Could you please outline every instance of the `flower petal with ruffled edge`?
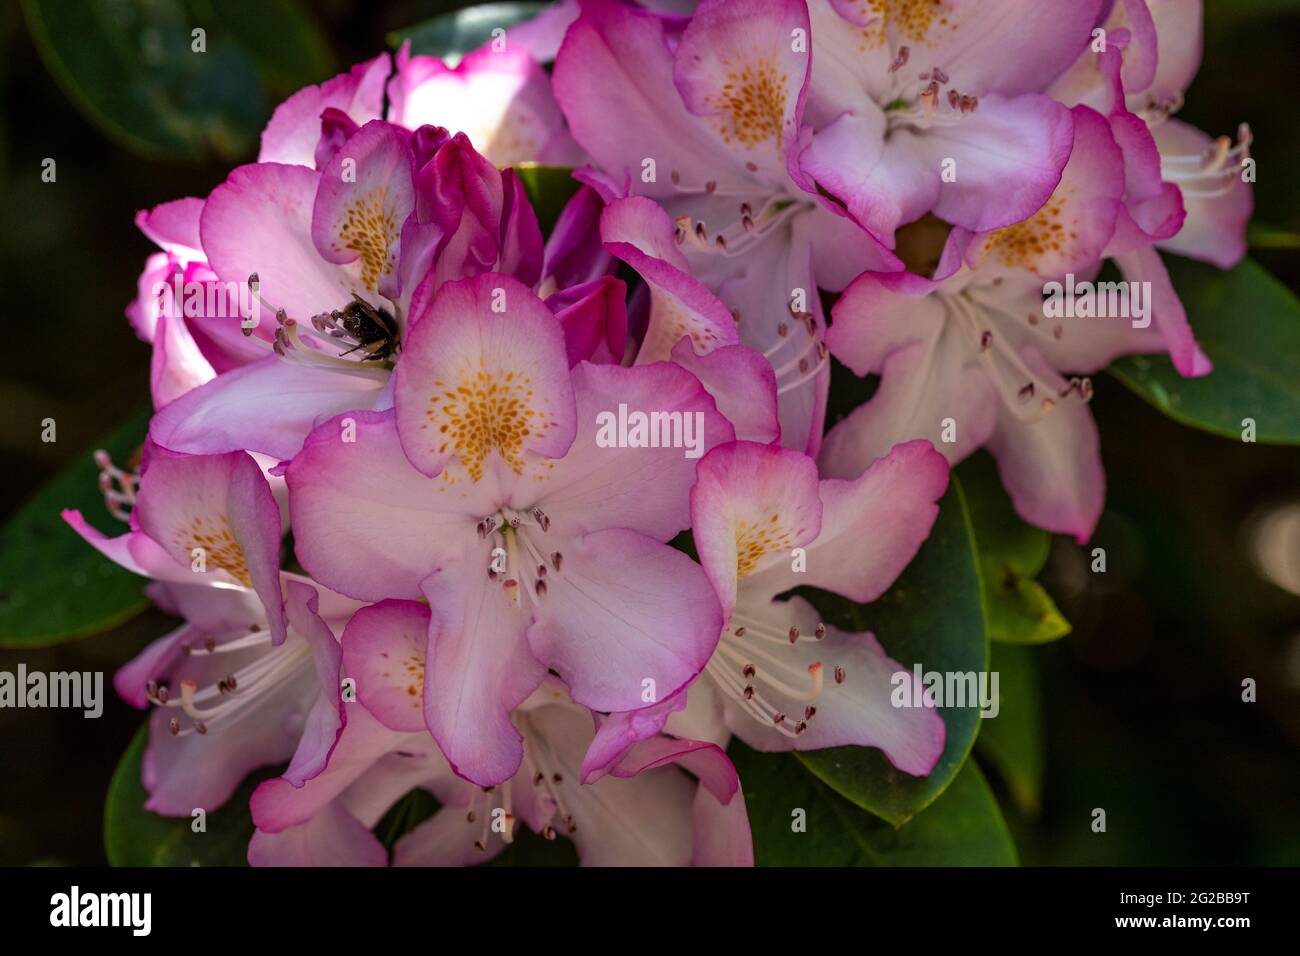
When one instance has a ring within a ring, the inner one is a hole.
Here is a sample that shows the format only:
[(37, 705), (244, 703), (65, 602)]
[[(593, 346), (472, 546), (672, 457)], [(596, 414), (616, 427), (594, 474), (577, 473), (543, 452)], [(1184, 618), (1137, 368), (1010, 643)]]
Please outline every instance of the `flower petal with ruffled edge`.
[(389, 86), (390, 105), (389, 120), (413, 130), (429, 123), (467, 134), (481, 153), (499, 167), (529, 162), (571, 167), (580, 164), (583, 153), (568, 134), (562, 114), (552, 95), (548, 76), (525, 49), (508, 45), (499, 50), (487, 45), (464, 56), (455, 67), (449, 67), (438, 57), (411, 54), (408, 42), (397, 53), (397, 72)]
[(319, 85), (304, 87), (277, 107), (261, 137), (258, 163), (280, 163), (315, 167), (315, 152), (321, 133), (321, 114), (329, 107), (340, 110), (359, 125), (380, 117), (383, 111), (385, 87), (392, 67), (389, 56), (385, 53)]
[(140, 529), (158, 544), (178, 563), (232, 584), (255, 590), (266, 607), (275, 645), (283, 642), (287, 630), (279, 579), (280, 513), (264, 474), (252, 457), (241, 451), (219, 456), (177, 455), (155, 447), (143, 473), (133, 516), (138, 516)]
[(409, 148), (407, 134), (397, 126), (377, 120), (366, 124), (346, 141), (322, 170), (312, 212), (311, 238), (322, 259), (337, 265), (357, 264), (361, 286), (395, 301), (402, 291), (399, 271), (400, 241), (406, 220), (415, 208), (414, 185), (414, 157)]

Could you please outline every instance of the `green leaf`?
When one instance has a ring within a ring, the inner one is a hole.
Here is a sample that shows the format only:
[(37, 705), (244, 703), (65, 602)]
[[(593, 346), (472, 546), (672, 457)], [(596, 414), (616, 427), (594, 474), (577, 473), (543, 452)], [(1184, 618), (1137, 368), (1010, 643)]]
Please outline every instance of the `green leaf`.
[(580, 183), (572, 177), (572, 169), (565, 167), (549, 166), (532, 163), (522, 163), (514, 168), (537, 215), (543, 236), (549, 236), (564, 206), (580, 187)]
[(968, 502), (982, 574), (989, 637), (993, 640), (1017, 644), (1038, 644), (1058, 639), (1070, 632), (1070, 626), (1045, 590), (1034, 580), (1046, 561), (1050, 545), (1049, 534), (1024, 522), (1015, 512), (1009, 497), (1003, 488), (991, 456), (981, 451), (964, 462), (957, 469)]
[[(759, 754), (734, 740), (728, 751), (740, 775), (755, 846), (755, 863), (762, 866), (979, 866), (1014, 865), (1018, 862), (1014, 844), (992, 793), (973, 761), (968, 761), (941, 796), (934, 803), (901, 828), (895, 828), (854, 805), (802, 769), (791, 754)], [(804, 810), (805, 832), (795, 831), (796, 810)]]
[(1247, 227), (1247, 240), (1250, 247), (1254, 249), (1300, 249), (1300, 232), (1270, 225), (1252, 220)]
[(497, 28), (506, 29), (533, 18), (550, 5), (543, 2), (501, 2), (476, 5), (437, 16), (413, 26), (389, 34), (387, 38), (392, 48), (397, 48), (407, 39), (411, 40), (411, 53), (441, 57), (451, 66), (455, 66), (463, 55), (482, 46), (492, 38), (492, 31)]
[[(852, 631), (871, 630), (892, 658), (907, 668), (919, 663), (925, 672), (980, 672), (986, 668), (988, 654), (979, 575), (969, 514), (957, 479), (945, 496), (931, 536), (892, 588), (872, 605), (857, 605), (842, 598), (805, 588), (798, 591), (820, 609), (828, 622)], [(934, 801), (952, 781), (971, 750), (980, 721), (978, 707), (939, 709), (946, 727), (946, 745), (938, 762), (928, 777), (914, 777), (895, 769), (877, 748), (843, 747), (801, 752), (797, 756), (816, 776), (855, 804), (899, 826)]]
[(269, 768), (248, 777), (225, 804), (217, 809), (206, 808), (205, 832), (194, 833), (192, 817), (163, 817), (143, 809), (147, 796), (141, 781), (141, 763), (148, 740), (148, 722), (136, 733), (118, 765), (110, 782), (104, 813), (105, 848), (109, 863), (114, 866), (246, 866), (248, 843), (254, 831), (249, 809), (249, 799), (258, 782), (281, 773), (282, 768)]
[[(250, 153), (266, 116), (266, 103), (251, 56), (212, 16), (200, 16), (203, 4), (180, 0), (22, 0), (33, 40), (46, 66), (72, 101), (99, 127), (125, 147), (148, 158), (198, 161), (214, 155), (227, 162)], [(192, 29), (205, 29), (206, 52), (193, 51)]]
[(1016, 804), (1027, 816), (1036, 817), (1040, 808), (1043, 780), (1044, 749), (1041, 700), (1038, 671), (1033, 648), (994, 643), (991, 648), (990, 670), (999, 675), (999, 710), (996, 716), (985, 719), (977, 742), (978, 753), (996, 769)]
[(1215, 365), (1212, 373), (1199, 379), (1183, 379), (1165, 356), (1131, 356), (1116, 361), (1109, 369), (1120, 381), (1176, 421), (1240, 442), (1245, 418), (1255, 421), (1258, 442), (1300, 444), (1300, 300), (1285, 286), (1250, 258), (1226, 273), (1208, 265), (1172, 257), (1166, 263), (1200, 345)]
[(252, 58), (268, 86), (286, 96), (305, 86), (321, 82), (337, 73), (338, 67), (325, 36), (313, 19), (296, 0), (260, 0), (255, 4), (242, 0), (209, 0), (221, 30), (237, 41)]
[[(60, 512), (67, 508), (80, 510), (88, 521), (108, 533), (125, 533), (125, 527), (108, 515), (97, 482), (98, 473), (89, 448), (68, 469), (37, 491), (0, 530), (0, 647), (36, 647), (96, 634), (119, 624), (145, 609), (149, 603), (143, 593), (144, 579), (121, 568), (98, 553), (61, 520)], [(95, 446), (107, 449), (117, 463), (125, 462), (145, 438), (148, 418), (142, 413)]]

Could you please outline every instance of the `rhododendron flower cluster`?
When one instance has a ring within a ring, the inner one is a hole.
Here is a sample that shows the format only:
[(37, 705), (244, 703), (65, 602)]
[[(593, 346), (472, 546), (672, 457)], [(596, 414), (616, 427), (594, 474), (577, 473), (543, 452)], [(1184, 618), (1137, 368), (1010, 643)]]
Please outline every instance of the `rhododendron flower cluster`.
[[(489, 859), (524, 829), (573, 840), (583, 864), (747, 865), (754, 860), (741, 782), (725, 751), (733, 735), (758, 751), (876, 747), (899, 774), (926, 777), (945, 751), (945, 723), (935, 707), (892, 707), (891, 691), (916, 662), (891, 659), (878, 637), (831, 626), (796, 587), (869, 604), (887, 591), (930, 536), (953, 464), (987, 447), (1019, 515), (1036, 526), (1088, 540), (1103, 508), (1105, 481), (1088, 377), (1122, 354), (1164, 351), (1187, 377), (1211, 373), (1160, 257), (1161, 249), (1229, 266), (1242, 256), (1252, 194), (1238, 173), (1250, 140), (1212, 139), (1173, 117), (1199, 59), (1199, 3), (1162, 0), (705, 0), (686, 12), (615, 0), (582, 0), (546, 14), (551, 42), (494, 42), (451, 66), (403, 48), (294, 95), (274, 111), (255, 162), (235, 169), (205, 197), (167, 201), (137, 218), (155, 244), (127, 316), (152, 349), (153, 414), (136, 481), (109, 467), (126, 533), (107, 537), (70, 511), (65, 519), (111, 560), (151, 580), (150, 596), (184, 622), (118, 672), (119, 694), (152, 714), (143, 776), (151, 811), (178, 816), (224, 804), (254, 769), (288, 765), (252, 793), (253, 864), (469, 864)], [(1149, 283), (1149, 322), (1045, 314), (1046, 283), (1094, 279), (1108, 259), (1129, 283)], [(545, 234), (524, 182), (532, 164), (572, 168), (564, 210)], [(417, 786), (441, 807), (388, 850), (373, 831), (381, 816)], [(837, 375), (879, 376), (874, 395), (826, 430), (834, 357)]]

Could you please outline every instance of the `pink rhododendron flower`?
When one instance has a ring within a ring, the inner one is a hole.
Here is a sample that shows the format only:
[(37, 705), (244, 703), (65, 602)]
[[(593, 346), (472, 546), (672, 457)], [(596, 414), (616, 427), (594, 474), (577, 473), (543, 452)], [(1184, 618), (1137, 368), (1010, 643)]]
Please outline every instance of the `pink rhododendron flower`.
[(1096, 429), (1087, 405), (1093, 386), (1081, 376), (1098, 372), (1118, 355), (1167, 350), (1176, 358), (1196, 348), (1184, 316), (1166, 308), (1157, 291), (1146, 324), (1123, 317), (1047, 317), (1043, 302), (1044, 282), (1071, 274), (1092, 275), (1126, 221), (1132, 234), (1141, 235), (1126, 206), (1126, 158), (1106, 118), (1086, 106), (1074, 107), (1074, 148), (1058, 189), (1042, 210), (1021, 224), (980, 234), (953, 229), (933, 280), (905, 273), (863, 273), (837, 304), (828, 344), (856, 374), (880, 373), (880, 390), (831, 431), (825, 447), (830, 474), (851, 477), (900, 440), (929, 437), (953, 464), (985, 445), (995, 455), (1004, 482), (1021, 516), (1042, 528), (1089, 538), (1104, 504), (1104, 478)]
[[(465, 865), (490, 859), (512, 841), (518, 823), (551, 840), (562, 833), (575, 841), (583, 865), (746, 865), (753, 862), (744, 804), (733, 767), (718, 747), (661, 736), (623, 752), (602, 779), (589, 784), (580, 783), (579, 762), (593, 731), (592, 714), (572, 701), (561, 683), (548, 677), (510, 716), (522, 739), (522, 761), (516, 772), (496, 786), (481, 787), (455, 776), (424, 728), (425, 635), (430, 625), (430, 609), (412, 601), (386, 601), (356, 613), (343, 635), (342, 672), (357, 678), (358, 702), (343, 706), (345, 725), (324, 772), (296, 787), (288, 777), (262, 783), (251, 802), (258, 831), (248, 849), (251, 863), (266, 865), (314, 863), (383, 865), (388, 856), (370, 829), (394, 801), (417, 785), (436, 795), (442, 808), (399, 840), (392, 851), (395, 865)], [(672, 766), (675, 762), (692, 772), (694, 780)]]
[[(283, 458), (292, 456), (316, 422), (345, 410), (385, 405), (387, 385), (414, 297), (433, 294), (444, 279), (500, 267), (536, 282), (542, 255), (541, 233), (516, 177), (485, 162), (463, 136), (452, 137), (427, 127), (413, 135), (383, 121), (373, 121), (352, 134), (320, 173), (307, 167), (260, 164), (240, 168), (206, 200), (199, 233), (213, 270), (226, 281), (246, 281), (256, 275), (263, 310), (275, 313), (276, 335), (265, 343), (265, 358), (226, 373), (163, 409), (150, 427), (154, 442), (177, 451), (209, 454), (243, 447)], [(355, 163), (356, 177), (344, 176), (344, 163)]]
[(923, 441), (898, 446), (854, 481), (818, 480), (815, 462), (798, 452), (747, 441), (718, 446), (703, 459), (691, 495), (693, 533), (702, 563), (719, 596), (726, 621), (718, 646), (700, 678), (684, 694), (646, 710), (612, 716), (602, 726), (584, 762), (585, 780), (594, 777), (611, 756), (660, 729), (725, 745), (733, 732), (750, 746), (765, 751), (857, 745), (881, 748), (896, 767), (915, 776), (928, 774), (944, 749), (945, 727), (935, 709), (891, 706), (894, 674), (909, 670), (887, 656), (873, 635), (846, 633), (824, 623), (812, 605), (801, 597), (777, 598), (798, 586), (813, 586), (865, 603), (879, 598), (908, 563), (930, 532), (948, 477), (947, 463)]
[(820, 187), (841, 200), (856, 220), (892, 248), (895, 229), (930, 212), (953, 224), (981, 232), (1020, 222), (1039, 209), (1055, 189), (1071, 150), (1071, 125), (1067, 111), (1042, 93), (1087, 44), (1101, 0), (999, 0), (995, 3), (879, 4), (813, 0), (809, 4), (814, 61), (806, 117), (816, 132), (798, 158), (800, 169)]
[(527, 161), (559, 166), (579, 166), (584, 156), (566, 129), (564, 118), (553, 97), (548, 76), (525, 48), (506, 43), (500, 51), (490, 44), (468, 54), (453, 68), (435, 56), (411, 56), (407, 42), (397, 54), (397, 71), (388, 89), (391, 102), (388, 119), (411, 130), (431, 124), (466, 133), (481, 153), (499, 167)]
[(698, 566), (664, 543), (689, 524), (686, 496), (695, 466), (680, 448), (611, 448), (598, 445), (597, 415), (625, 406), (697, 423), (701, 451), (733, 438), (732, 428), (694, 377), (671, 363), (625, 368), (580, 363), (570, 371), (561, 325), (527, 287), (503, 275), (489, 274), (447, 284), (415, 323), (397, 372), (392, 411), (354, 414), (355, 441), (342, 440), (340, 418), (321, 424), (287, 468), (298, 557), (317, 580), (361, 600), (425, 597), (435, 611), (428, 634), (425, 722), (457, 772), (478, 784), (495, 785), (515, 774), (523, 757), (522, 742), (508, 716), (553, 669), (583, 705), (602, 711), (635, 709), (678, 690), (700, 672), (722, 627), (716, 599)]
[[(678, 253), (650, 252), (685, 275), (688, 291), (647, 278), (653, 287), (651, 354), (661, 358), (687, 333), (698, 347), (742, 343), (769, 358), (776, 372), (782, 440), (787, 446), (814, 452), (820, 442), (829, 374), (818, 285), (838, 291), (862, 269), (896, 267), (898, 262), (793, 172), (792, 159), (799, 147), (810, 58), (807, 45), (792, 44), (792, 31), (808, 32), (807, 10), (799, 1), (704, 2), (689, 21), (606, 0), (585, 3), (556, 60), (555, 93), (575, 136), (600, 170), (591, 180), (610, 201), (629, 193), (657, 200), (673, 222)], [(644, 237), (661, 231), (643, 206), (618, 218), (644, 220), (635, 231)], [(601, 223), (606, 242), (646, 245), (612, 225)], [(700, 294), (707, 289), (719, 298), (721, 309)]]
[(188, 456), (150, 449), (127, 534), (109, 539), (88, 526), (77, 511), (64, 513), (68, 523), (101, 552), (123, 567), (154, 579), (149, 592), (157, 603), (186, 622), (154, 643), (118, 672), (114, 683), (122, 697), (137, 708), (154, 704), (143, 773), (151, 811), (187, 817), (195, 807), (214, 809), (224, 803), (247, 773), (298, 754), (286, 774), (299, 782), (319, 772), (338, 727), (338, 711), (325, 688), (333, 688), (339, 651), (335, 634), (360, 603), (318, 589), (301, 576), (279, 571), (280, 516), (267, 480), (251, 457), (241, 451), (221, 456)]

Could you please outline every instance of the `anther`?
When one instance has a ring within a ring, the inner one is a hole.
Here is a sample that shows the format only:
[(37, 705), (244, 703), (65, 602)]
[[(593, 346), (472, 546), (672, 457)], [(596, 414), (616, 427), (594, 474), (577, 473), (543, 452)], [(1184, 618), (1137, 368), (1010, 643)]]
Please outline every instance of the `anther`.
[(798, 627), (793, 625), (789, 628), (788, 635), (790, 643), (793, 644), (798, 641), (800, 634)]
[(535, 593), (539, 598), (545, 595), (547, 591), (547, 585), (545, 581), (540, 579), (535, 582)]
[(846, 673), (843, 667), (837, 665), (834, 670), (834, 679), (836, 684), (842, 684), (846, 678)]
[(1033, 397), (1035, 390), (1034, 382), (1030, 381), (1020, 388), (1017, 394), (1018, 400), (1022, 402), (1027, 401)]
[(540, 508), (534, 508), (532, 514), (534, 518), (543, 532), (548, 532), (550, 525), (550, 521), (547, 515), (542, 512)]
[(174, 717), (169, 720), (168, 727), (169, 731), (172, 736), (178, 736), (180, 728), (178, 719)]
[(827, 631), (824, 623), (818, 622), (814, 631), (814, 635), (817, 640), (821, 640), (825, 638)]
[(744, 636), (746, 632), (746, 628), (743, 626), (735, 628), (733, 632), (735, 636), (739, 638)]
[(993, 335), (992, 331), (985, 330), (981, 335), (980, 342), (980, 351), (983, 352), (987, 351), (991, 347), (993, 340)]
[(748, 679), (752, 679), (756, 674), (756, 668), (751, 664), (746, 664), (742, 669), (742, 675)]

